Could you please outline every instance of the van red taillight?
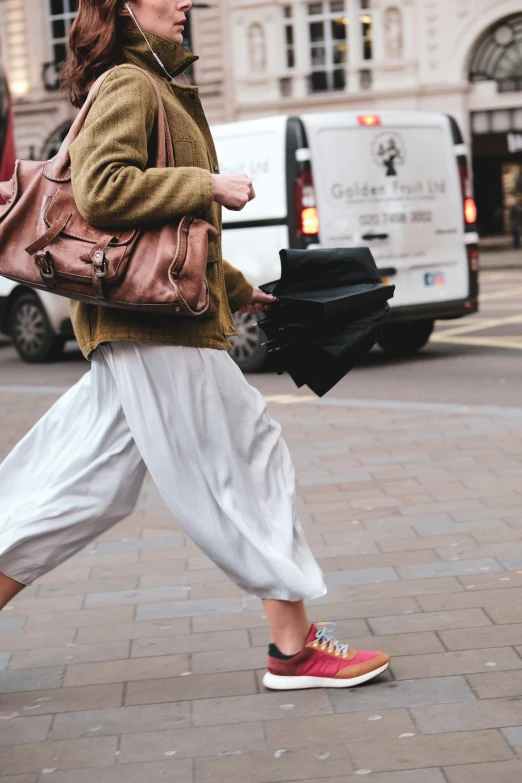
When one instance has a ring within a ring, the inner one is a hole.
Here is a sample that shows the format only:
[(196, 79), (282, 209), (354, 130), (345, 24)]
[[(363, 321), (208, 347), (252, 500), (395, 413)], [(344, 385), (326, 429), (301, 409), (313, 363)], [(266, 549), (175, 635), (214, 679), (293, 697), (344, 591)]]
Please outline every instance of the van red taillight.
[(477, 210), (474, 198), (466, 198), (464, 202), (464, 211), (465, 219), (467, 224), (475, 224), (477, 217)]
[(359, 115), (357, 118), (359, 124), (363, 126), (375, 126), (381, 124), (381, 118), (376, 115)]
[(463, 157), (462, 162), (459, 162), (459, 173), (461, 185), (465, 223), (466, 227), (475, 224), (477, 219), (477, 210), (475, 201), (473, 197), (473, 191), (470, 170), (468, 162)]
[(319, 232), (319, 221), (312, 175), (311, 170), (305, 170), (299, 174), (295, 181), (295, 224), (297, 237), (301, 237), (305, 236), (309, 237), (316, 236)]

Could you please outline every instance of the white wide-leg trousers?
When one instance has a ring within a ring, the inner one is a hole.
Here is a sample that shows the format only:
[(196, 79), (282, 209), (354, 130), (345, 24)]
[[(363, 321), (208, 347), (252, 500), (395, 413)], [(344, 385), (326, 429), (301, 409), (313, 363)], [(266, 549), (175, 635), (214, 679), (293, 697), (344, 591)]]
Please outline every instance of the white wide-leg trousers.
[(99, 347), (93, 356), (92, 369), (53, 406), (0, 465), (0, 572), (27, 585), (64, 561), (134, 510), (147, 468), (170, 511), (192, 539), (240, 587), (260, 597), (292, 601), (322, 596), (326, 591), (321, 572), (308, 547), (295, 511), (295, 475), (289, 451), (259, 392), (249, 385), (226, 351), (122, 342)]

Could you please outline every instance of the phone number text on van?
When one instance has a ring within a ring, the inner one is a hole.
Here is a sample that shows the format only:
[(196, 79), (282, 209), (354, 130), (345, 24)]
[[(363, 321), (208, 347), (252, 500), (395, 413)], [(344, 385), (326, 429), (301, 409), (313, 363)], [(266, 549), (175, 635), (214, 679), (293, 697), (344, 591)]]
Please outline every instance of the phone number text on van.
[(447, 192), (446, 180), (431, 180), (408, 183), (396, 180), (389, 183), (378, 185), (355, 183), (351, 185), (344, 185), (340, 183), (334, 183), (331, 188), (331, 195), (336, 200), (344, 200), (350, 202), (369, 200), (383, 200), (401, 198), (434, 198)]
[(417, 210), (409, 212), (403, 211), (364, 214), (359, 216), (359, 221), (360, 225), (366, 227), (380, 225), (386, 225), (392, 223), (429, 223), (433, 221), (433, 215), (432, 211), (422, 211)]

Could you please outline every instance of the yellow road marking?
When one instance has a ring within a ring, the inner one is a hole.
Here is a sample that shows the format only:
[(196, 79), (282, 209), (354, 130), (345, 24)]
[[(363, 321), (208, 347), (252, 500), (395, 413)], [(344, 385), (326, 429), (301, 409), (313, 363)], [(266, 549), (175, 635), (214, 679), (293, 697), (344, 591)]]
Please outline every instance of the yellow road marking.
[(465, 338), (451, 337), (446, 337), (444, 333), (435, 333), (430, 339), (431, 342), (454, 344), (460, 345), (475, 346), (499, 348), (515, 350), (522, 350), (522, 337), (504, 337), (500, 338), (490, 337), (474, 337), (470, 336)]
[(273, 402), (281, 404), (290, 404), (297, 403), (305, 401), (315, 400), (317, 398), (312, 395), (281, 394), (280, 394), (278, 395), (269, 395), (264, 397), (266, 402)]

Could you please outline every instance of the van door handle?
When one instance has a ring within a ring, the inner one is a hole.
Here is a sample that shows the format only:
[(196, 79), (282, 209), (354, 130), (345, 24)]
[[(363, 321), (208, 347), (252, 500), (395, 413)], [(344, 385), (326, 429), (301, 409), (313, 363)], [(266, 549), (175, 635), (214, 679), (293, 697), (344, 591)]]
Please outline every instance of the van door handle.
[(369, 234), (362, 235), (362, 239), (366, 240), (381, 239), (385, 239), (389, 237), (389, 233), (367, 233)]

